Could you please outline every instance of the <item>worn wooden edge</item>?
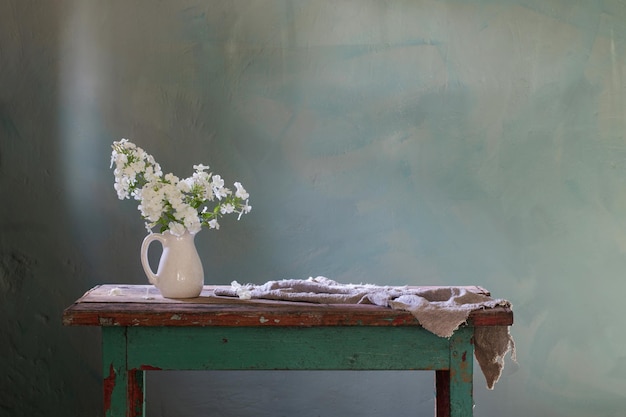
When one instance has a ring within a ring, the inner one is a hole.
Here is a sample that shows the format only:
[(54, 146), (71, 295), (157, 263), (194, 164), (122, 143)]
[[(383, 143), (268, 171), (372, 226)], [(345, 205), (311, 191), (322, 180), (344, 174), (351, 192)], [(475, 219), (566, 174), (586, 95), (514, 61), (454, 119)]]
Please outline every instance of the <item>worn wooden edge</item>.
[[(411, 313), (377, 306), (361, 305), (310, 305), (306, 303), (289, 303), (290, 305), (263, 306), (242, 304), (238, 305), (202, 304), (178, 305), (174, 311), (169, 304), (153, 304), (148, 307), (143, 304), (130, 303), (119, 305), (113, 312), (109, 303), (75, 303), (63, 312), (63, 324), (69, 326), (85, 325), (90, 326), (239, 326), (244, 327), (255, 326), (295, 326), (302, 327), (325, 326), (420, 326), (419, 322)], [(508, 326), (513, 324), (513, 312), (507, 307), (487, 308), (470, 312), (467, 323), (474, 326)]]

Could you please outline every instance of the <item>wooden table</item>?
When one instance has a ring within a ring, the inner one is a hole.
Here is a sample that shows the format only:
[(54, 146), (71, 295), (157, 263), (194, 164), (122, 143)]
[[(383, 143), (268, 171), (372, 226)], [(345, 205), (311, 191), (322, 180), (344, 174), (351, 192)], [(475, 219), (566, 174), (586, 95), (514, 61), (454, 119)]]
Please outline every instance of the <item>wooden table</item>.
[[(174, 370), (435, 370), (436, 417), (464, 417), (473, 415), (473, 329), (478, 326), (512, 325), (513, 311), (501, 307), (471, 312), (467, 324), (458, 329), (451, 338), (441, 338), (422, 328), (410, 313), (369, 305), (329, 305), (261, 300), (242, 300), (214, 295), (215, 286), (205, 286), (200, 297), (186, 300), (163, 299), (154, 287), (145, 285), (101, 285), (92, 289), (63, 312), (64, 325), (101, 326), (103, 345), (103, 383), (105, 415), (111, 417), (132, 417), (144, 415), (145, 390), (144, 385), (145, 371)], [(489, 295), (487, 291), (479, 287), (465, 287), (474, 291)]]

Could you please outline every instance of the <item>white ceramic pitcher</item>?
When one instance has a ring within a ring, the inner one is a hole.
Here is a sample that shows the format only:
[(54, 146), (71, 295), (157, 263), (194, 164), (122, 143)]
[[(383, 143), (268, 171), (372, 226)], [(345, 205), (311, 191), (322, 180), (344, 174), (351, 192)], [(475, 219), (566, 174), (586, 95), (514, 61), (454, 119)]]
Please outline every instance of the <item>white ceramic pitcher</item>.
[[(187, 232), (180, 236), (173, 235), (167, 230), (164, 234), (152, 233), (146, 236), (141, 247), (141, 262), (150, 283), (156, 286), (165, 298), (192, 298), (200, 295), (204, 282), (204, 276), (202, 264), (195, 246), (194, 239), (195, 235)], [(148, 262), (148, 249), (153, 240), (162, 243), (163, 251), (159, 263), (157, 274), (154, 273)]]

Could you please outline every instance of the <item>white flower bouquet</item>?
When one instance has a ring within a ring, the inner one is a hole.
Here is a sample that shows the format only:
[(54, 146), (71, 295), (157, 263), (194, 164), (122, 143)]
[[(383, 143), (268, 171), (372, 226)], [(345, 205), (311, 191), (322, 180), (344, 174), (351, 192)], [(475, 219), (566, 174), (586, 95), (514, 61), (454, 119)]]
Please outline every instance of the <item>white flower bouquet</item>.
[(224, 186), (224, 180), (219, 176), (206, 171), (210, 168), (201, 164), (192, 166), (195, 171), (191, 177), (182, 180), (170, 173), (163, 176), (161, 168), (154, 158), (142, 149), (126, 139), (112, 143), (111, 168), (115, 164), (114, 174), (115, 178), (114, 187), (120, 200), (133, 198), (139, 202), (138, 208), (149, 232), (158, 225), (161, 233), (167, 231), (179, 237), (187, 231), (192, 234), (199, 232), (203, 226), (213, 229), (219, 229), (218, 217), (228, 214), (238, 214), (238, 220), (252, 209), (248, 203), (249, 195), (239, 181), (234, 183), (235, 193)]

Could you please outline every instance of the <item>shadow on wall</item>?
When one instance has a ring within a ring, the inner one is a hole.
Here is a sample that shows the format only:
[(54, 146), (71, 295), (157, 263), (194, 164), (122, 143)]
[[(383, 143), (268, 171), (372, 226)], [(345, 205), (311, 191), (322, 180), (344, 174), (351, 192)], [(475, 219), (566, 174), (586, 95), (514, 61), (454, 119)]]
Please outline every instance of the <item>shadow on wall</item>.
[[(283, 372), (275, 371), (192, 372), (160, 371), (148, 372), (147, 387), (151, 395), (147, 405), (147, 414), (156, 417), (175, 415), (179, 417), (194, 416), (208, 412), (217, 415), (249, 415), (273, 417), (298, 415), (304, 417), (333, 416), (376, 416), (385, 415), (393, 409), (394, 416), (432, 415), (434, 408), (433, 386), (435, 377), (432, 372), (338, 371), (331, 372), (317, 371), (310, 372), (296, 371)], [(182, 381), (194, 389), (184, 390), (171, 390), (171, 381)], [(385, 387), (381, 389), (380, 381), (386, 381)], [(204, 392), (202, 396), (197, 395), (198, 390)]]

